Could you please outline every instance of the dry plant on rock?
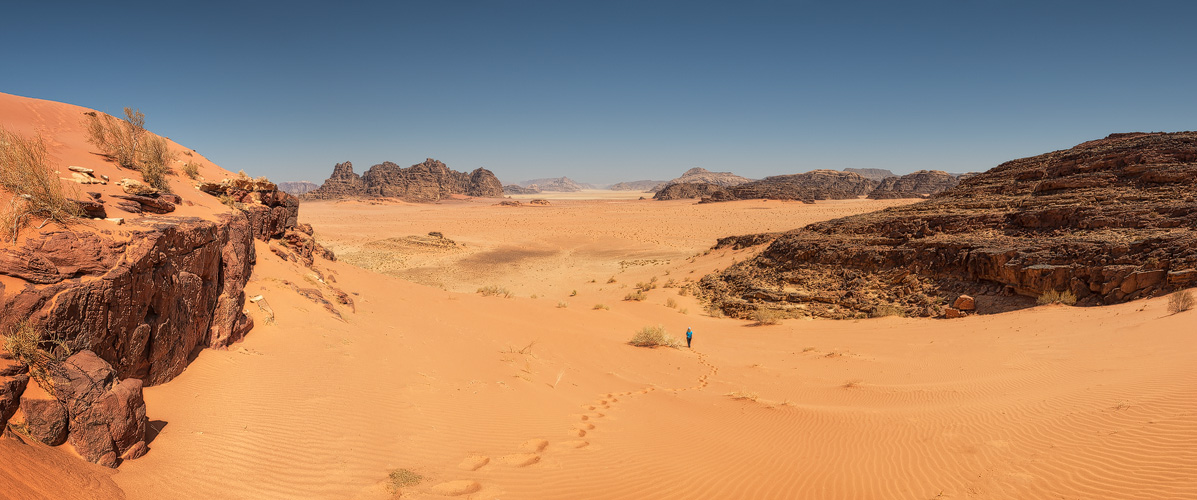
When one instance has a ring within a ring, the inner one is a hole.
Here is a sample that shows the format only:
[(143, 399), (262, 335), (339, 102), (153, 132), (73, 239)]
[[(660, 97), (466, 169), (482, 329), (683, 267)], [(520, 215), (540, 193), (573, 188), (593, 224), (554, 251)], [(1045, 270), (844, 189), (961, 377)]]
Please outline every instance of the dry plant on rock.
[(101, 153), (123, 168), (140, 171), (144, 181), (156, 188), (165, 192), (171, 192), (166, 176), (173, 173), (170, 165), (175, 159), (174, 153), (170, 151), (167, 141), (161, 137), (148, 132), (145, 128), (145, 117), (142, 112), (126, 107), (124, 109), (125, 119), (117, 118), (107, 114), (88, 112), (85, 125), (88, 133), (88, 142), (100, 149)]
[(1062, 292), (1059, 292), (1055, 290), (1048, 290), (1041, 295), (1036, 301), (1040, 305), (1059, 303), (1067, 305), (1075, 305), (1077, 298), (1071, 291), (1066, 290)]
[(1191, 290), (1180, 290), (1170, 295), (1168, 301), (1168, 311), (1172, 314), (1177, 314), (1181, 312), (1187, 311), (1193, 308), (1195, 304), (1195, 300)]
[(81, 215), (78, 204), (70, 200), (60, 181), (50, 168), (45, 143), (40, 136), (28, 138), (0, 128), (0, 187), (14, 195), (9, 207), (0, 214), (0, 234), (15, 241), (21, 228), (35, 218), (43, 219), (42, 225), (50, 221), (65, 223)]
[(21, 321), (12, 327), (5, 336), (4, 347), (15, 359), (28, 366), (30, 375), (43, 389), (52, 390), (52, 373), (67, 358), (76, 352), (76, 346), (62, 339), (54, 339), (46, 338), (45, 330), (27, 321)]

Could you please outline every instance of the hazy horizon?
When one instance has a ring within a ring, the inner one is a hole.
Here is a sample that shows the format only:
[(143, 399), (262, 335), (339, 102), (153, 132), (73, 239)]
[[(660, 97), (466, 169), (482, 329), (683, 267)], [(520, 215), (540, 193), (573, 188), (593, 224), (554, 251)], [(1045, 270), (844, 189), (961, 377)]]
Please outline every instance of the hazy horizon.
[(560, 176), (595, 184), (676, 177), (693, 166), (755, 178), (820, 169), (879, 168), (902, 174), (923, 169), (960, 173), (986, 170), (1008, 160), (1066, 148), (1116, 132), (1192, 130), (1197, 108), (1191, 89), (1197, 70), (1190, 62), (1197, 35), (1190, 27), (1197, 5), (1177, 2), (1019, 2), (717, 3), (695, 2), (469, 2), (428, 4), (206, 3), (201, 7), (142, 3), (16, 4), (5, 9), (12, 22), (0, 35), (9, 52), (0, 82), (1, 92), (76, 104), (116, 114), (126, 105), (144, 111), (150, 129), (195, 149), (225, 168), (282, 181), (324, 181), (338, 162), (352, 161), (359, 172), (387, 160), (406, 167), (432, 157), (459, 171), (488, 168), (506, 183)]

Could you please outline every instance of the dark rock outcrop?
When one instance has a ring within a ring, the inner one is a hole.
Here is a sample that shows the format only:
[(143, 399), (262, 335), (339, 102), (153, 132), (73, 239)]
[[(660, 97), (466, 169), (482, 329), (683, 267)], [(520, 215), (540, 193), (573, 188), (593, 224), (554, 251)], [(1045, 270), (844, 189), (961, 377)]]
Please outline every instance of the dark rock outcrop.
[(503, 186), (491, 171), (480, 168), (468, 173), (450, 170), (444, 163), (428, 158), (425, 162), (404, 168), (390, 162), (374, 165), (360, 177), (353, 173), (351, 162), (336, 165), (332, 176), (321, 187), (306, 194), (305, 199), (333, 199), (357, 197), (391, 197), (416, 202), (433, 202), (454, 195), (462, 195), (478, 197), (502, 197)]
[(0, 348), (0, 435), (4, 434), (6, 423), (19, 408), (21, 398), (26, 389), (29, 379), (28, 368), (23, 364), (17, 361), (6, 351)]
[(681, 176), (667, 182), (665, 185), (679, 183), (700, 183), (711, 184), (723, 187), (729, 187), (751, 182), (751, 179), (747, 178), (727, 172), (712, 172), (705, 169), (696, 167), (687, 171)]
[(756, 257), (704, 278), (701, 287), (706, 297), (731, 314), (744, 315), (757, 308), (775, 308), (792, 314), (840, 318), (899, 310), (907, 315), (938, 316), (961, 292), (972, 296), (978, 313), (1035, 304), (1033, 299), (1047, 291), (1072, 292), (1080, 305), (1109, 304), (1166, 293), (1197, 283), (1197, 132), (1117, 134), (1065, 150), (1007, 162), (922, 202), (846, 218), (812, 224), (781, 236)]
[(20, 400), (20, 416), (14, 419), (14, 425), (20, 426), (29, 437), (49, 446), (57, 446), (67, 441), (69, 420), (66, 406), (52, 395), (48, 394), (41, 390), (27, 390)]
[(844, 168), (842, 171), (854, 173), (871, 180), (879, 182), (887, 178), (896, 176), (893, 172), (887, 169), (867, 168)]
[(866, 195), (876, 186), (875, 182), (854, 173), (831, 170), (816, 170), (799, 174), (771, 176), (761, 180), (733, 186), (727, 189), (733, 199), (757, 199), (802, 200), (850, 199)]
[(66, 359), (53, 376), (54, 395), (65, 407), (69, 425), (69, 441), (76, 451), (88, 461), (115, 468), (120, 459), (136, 458), (145, 452), (146, 408), (142, 394), (142, 381), (137, 379), (119, 379), (110, 365), (94, 353), (84, 350)]
[(674, 183), (666, 186), (655, 193), (652, 199), (659, 200), (670, 200), (689, 199), (710, 197), (719, 193), (728, 193), (725, 188), (713, 184), (703, 183)]
[(935, 170), (930, 171), (921, 170), (898, 177), (890, 177), (883, 179), (877, 187), (867, 197), (871, 199), (925, 198), (956, 186), (959, 182), (958, 178), (946, 172)]

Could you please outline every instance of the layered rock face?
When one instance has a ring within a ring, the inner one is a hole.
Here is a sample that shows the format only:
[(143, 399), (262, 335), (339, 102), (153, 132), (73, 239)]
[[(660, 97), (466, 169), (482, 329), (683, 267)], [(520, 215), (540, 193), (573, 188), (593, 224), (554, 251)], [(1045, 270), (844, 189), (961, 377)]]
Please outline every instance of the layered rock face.
[(542, 191), (537, 186), (527, 187), (520, 186), (520, 185), (513, 184), (511, 185), (507, 185), (503, 187), (503, 194), (537, 194)]
[(773, 176), (760, 180), (729, 187), (728, 190), (735, 199), (820, 200), (831, 199), (849, 199), (867, 195), (876, 186), (875, 182), (854, 173), (831, 170), (816, 170), (798, 174)]
[(879, 182), (887, 178), (896, 176), (893, 172), (887, 169), (867, 168), (845, 168), (844, 171), (858, 174), (868, 179)]
[(759, 308), (779, 309), (790, 314), (840, 318), (894, 311), (916, 316), (939, 316), (960, 292), (976, 297), (975, 308), (983, 313), (1006, 298), (1025, 305), (1046, 291), (1072, 292), (1080, 305), (1109, 304), (1166, 293), (1197, 283), (1197, 132), (1116, 135), (1065, 150), (1007, 162), (920, 203), (814, 224), (780, 236), (756, 257), (702, 280), (702, 293), (727, 312), (740, 315)]
[(331, 177), (319, 188), (308, 193), (304, 198), (313, 199), (335, 199), (351, 197), (392, 197), (415, 202), (433, 202), (456, 194), (479, 197), (503, 197), (503, 186), (490, 170), (479, 168), (470, 173), (459, 172), (448, 169), (444, 163), (428, 158), (425, 162), (404, 168), (390, 162), (374, 165), (359, 178), (353, 171), (351, 162), (337, 164)]
[(291, 182), (278, 182), (278, 189), (291, 195), (297, 197), (308, 193), (320, 187), (319, 185), (308, 181), (295, 181)]
[(683, 199), (706, 198), (721, 194), (728, 195), (727, 190), (723, 187), (712, 184), (704, 183), (675, 183), (664, 187), (654, 194), (653, 199), (658, 200), (674, 200)]
[(696, 167), (687, 171), (681, 176), (667, 182), (666, 185), (677, 183), (704, 183), (724, 187), (729, 187), (750, 182), (752, 180), (729, 172), (712, 172), (705, 169)]
[(879, 185), (868, 195), (868, 199), (887, 199), (928, 197), (956, 186), (959, 182), (955, 176), (943, 171), (934, 170), (930, 171), (922, 170), (899, 177), (888, 177), (881, 180)]

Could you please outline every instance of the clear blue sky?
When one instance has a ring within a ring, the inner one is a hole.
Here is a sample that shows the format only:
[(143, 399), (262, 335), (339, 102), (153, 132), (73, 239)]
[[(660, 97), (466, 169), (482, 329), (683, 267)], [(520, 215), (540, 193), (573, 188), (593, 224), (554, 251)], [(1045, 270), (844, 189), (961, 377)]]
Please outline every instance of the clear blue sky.
[(694, 166), (756, 178), (819, 168), (876, 167), (903, 173), (925, 168), (960, 172), (985, 170), (1006, 160), (1064, 148), (1114, 132), (1197, 130), (1197, 2), (1008, 1), (854, 2), (444, 1), (408, 2), (186, 2), (14, 2), (3, 7), (1, 91), (117, 112), (125, 105), (142, 109), (150, 129), (195, 149), (226, 168), (282, 180), (324, 181), (335, 162), (352, 161), (359, 172), (385, 159), (406, 166), (432, 156), (459, 170), (490, 168), (505, 182), (561, 175), (592, 183), (671, 178)]

